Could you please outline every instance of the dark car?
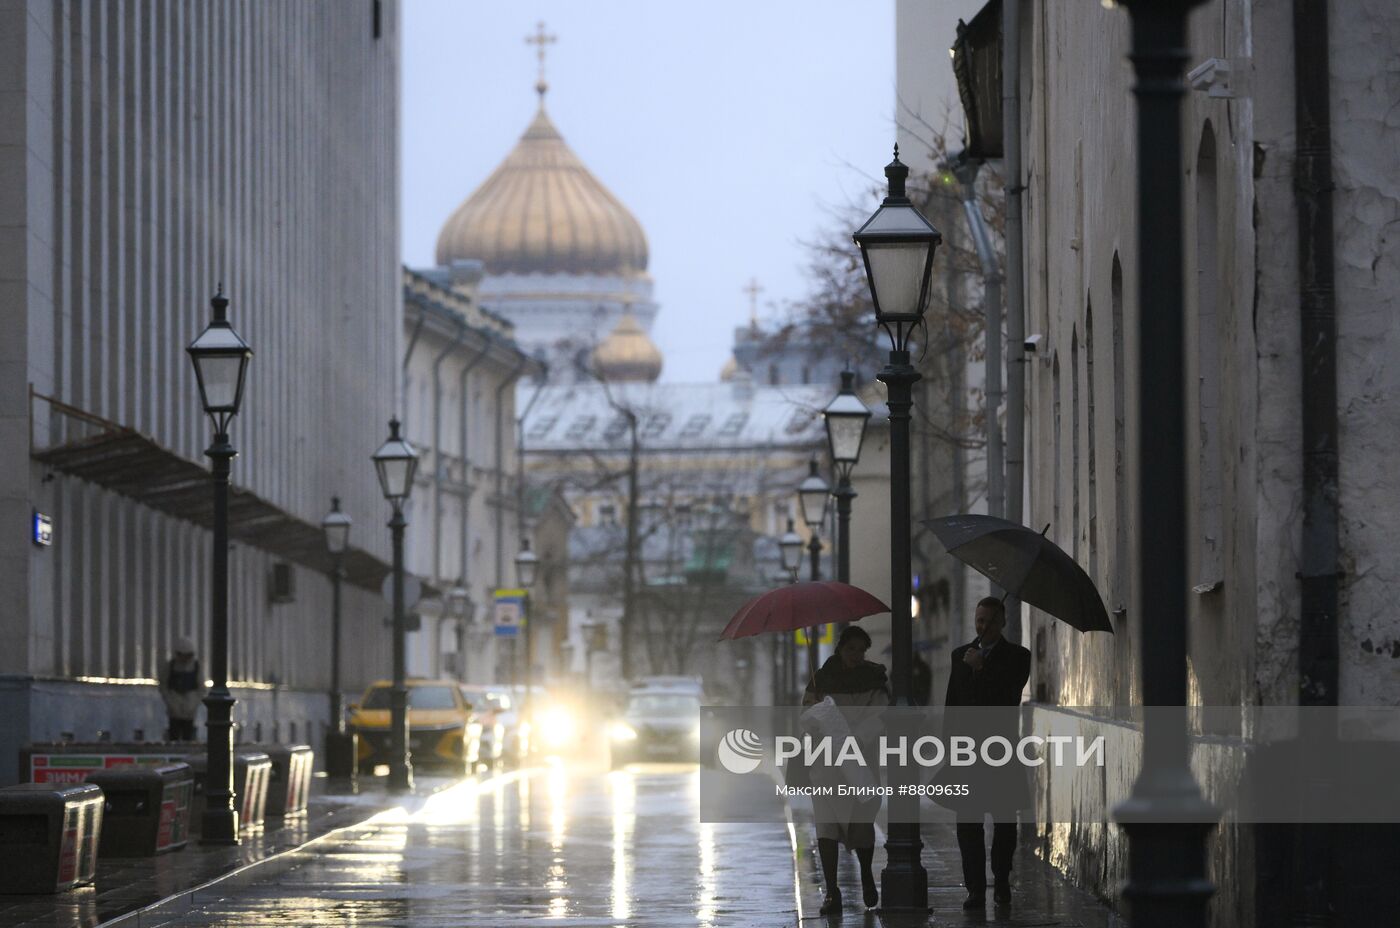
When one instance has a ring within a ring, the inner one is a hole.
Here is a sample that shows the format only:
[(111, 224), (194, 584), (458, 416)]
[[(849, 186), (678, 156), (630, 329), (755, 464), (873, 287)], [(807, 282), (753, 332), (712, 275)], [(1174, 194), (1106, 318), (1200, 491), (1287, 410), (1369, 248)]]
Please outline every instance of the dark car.
[(631, 692), (624, 714), (611, 727), (609, 734), (611, 766), (616, 769), (628, 763), (646, 761), (699, 762), (700, 697), (697, 693), (678, 689), (653, 690), (645, 689)]

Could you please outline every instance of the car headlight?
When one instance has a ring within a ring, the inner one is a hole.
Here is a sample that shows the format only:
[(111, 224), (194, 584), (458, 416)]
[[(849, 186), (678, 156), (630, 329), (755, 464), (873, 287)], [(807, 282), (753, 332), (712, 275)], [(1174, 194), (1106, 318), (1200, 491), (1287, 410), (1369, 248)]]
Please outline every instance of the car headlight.
[(611, 740), (620, 742), (637, 740), (638, 735), (637, 731), (631, 726), (622, 722), (617, 722), (610, 727), (609, 732)]
[(568, 711), (558, 707), (552, 707), (535, 716), (535, 729), (545, 745), (555, 747), (568, 743), (576, 733), (575, 721)]

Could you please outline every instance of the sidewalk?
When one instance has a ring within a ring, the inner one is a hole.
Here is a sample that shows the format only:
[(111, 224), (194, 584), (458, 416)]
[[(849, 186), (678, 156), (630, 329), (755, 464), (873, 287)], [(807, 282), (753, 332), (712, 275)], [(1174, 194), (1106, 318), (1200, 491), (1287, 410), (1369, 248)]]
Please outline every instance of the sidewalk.
[[(794, 825), (798, 915), (800, 923), (846, 923), (895, 928), (920, 928), (931, 925), (1003, 925), (1030, 928), (1034, 926), (1056, 926), (1060, 928), (1126, 928), (1127, 920), (1091, 895), (1074, 887), (1023, 845), (1018, 846), (1012, 875), (1013, 903), (1006, 911), (995, 908), (989, 894), (985, 911), (964, 912), (961, 907), (967, 894), (962, 885), (961, 859), (952, 821), (925, 822), (920, 829), (924, 846), (922, 859), (928, 875), (930, 910), (928, 915), (871, 916), (862, 906), (858, 866), (854, 855), (843, 848), (838, 879), (843, 895), (843, 918), (824, 918), (818, 914), (824, 893), (809, 802), (789, 803)], [(877, 881), (885, 863), (884, 833), (878, 825), (874, 869)]]
[[(386, 794), (382, 779), (362, 778), (360, 795), (326, 794), (324, 777), (315, 779), (306, 815), (286, 821), (270, 817), (263, 833), (245, 837), (239, 846), (202, 846), (193, 838), (185, 848), (152, 858), (100, 859), (95, 884), (63, 893), (40, 895), (0, 895), (0, 928), (95, 928), (159, 903), (188, 894), (211, 883), (294, 850), (333, 831), (358, 824), (384, 810), (396, 806), (399, 800)], [(420, 795), (434, 792), (456, 781), (421, 777), (417, 791)]]

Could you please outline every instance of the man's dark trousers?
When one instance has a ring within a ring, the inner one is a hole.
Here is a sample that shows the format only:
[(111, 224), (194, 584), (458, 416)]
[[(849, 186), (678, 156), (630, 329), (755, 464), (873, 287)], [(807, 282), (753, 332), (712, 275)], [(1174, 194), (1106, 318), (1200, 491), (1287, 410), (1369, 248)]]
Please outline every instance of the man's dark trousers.
[[(958, 815), (956, 831), (962, 862), (965, 886), (969, 893), (977, 895), (984, 894), (986, 890), (986, 853), (984, 823), (984, 813)], [(1014, 813), (1008, 821), (994, 821), (991, 856), (991, 867), (994, 879), (998, 884), (1009, 881), (1017, 838), (1017, 827)]]
[[(979, 741), (989, 734), (1000, 734), (1014, 744), (1017, 740), (1019, 724), (1016, 713), (1030, 670), (1030, 651), (1002, 638), (985, 653), (982, 669), (974, 672), (963, 660), (965, 654), (980, 643), (976, 641), (953, 649), (946, 699), (947, 722), (953, 731), (959, 731), (958, 707), (1004, 707), (1005, 713), (981, 714), (975, 727)], [(1024, 776), (1014, 780), (1011, 768), (994, 768), (967, 772), (970, 777), (984, 779), (999, 796), (992, 809), (959, 811), (956, 829), (963, 866), (965, 885), (971, 895), (984, 895), (986, 888), (986, 852), (983, 816), (990, 811), (994, 820), (991, 866), (995, 880), (1001, 883), (1009, 880), (1017, 837), (1017, 809), (1027, 805)], [(1007, 770), (1010, 784), (995, 774), (1000, 770)]]

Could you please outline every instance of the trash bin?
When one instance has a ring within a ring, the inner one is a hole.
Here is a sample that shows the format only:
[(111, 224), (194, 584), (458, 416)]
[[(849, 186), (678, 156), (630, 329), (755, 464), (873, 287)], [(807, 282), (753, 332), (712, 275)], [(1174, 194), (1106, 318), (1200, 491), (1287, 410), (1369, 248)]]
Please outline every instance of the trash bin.
[[(233, 785), (235, 804), (239, 814), (239, 830), (258, 830), (264, 828), (268, 785), (271, 772), (271, 761), (266, 753), (245, 750), (234, 752), (234, 781)], [(192, 810), (192, 821), (201, 822), (205, 805), (205, 784), (207, 772), (207, 754), (201, 753), (183, 758), (193, 772), (195, 784), (195, 798)]]
[(254, 749), (267, 754), (272, 764), (266, 803), (266, 815), (270, 817), (292, 817), (306, 813), (313, 772), (315, 755), (311, 747), (305, 744), (288, 745), (255, 745)]
[(95, 874), (98, 843), (102, 829), (104, 793), (97, 786), (85, 784), (62, 785), (22, 784), (0, 790), (0, 893), (11, 894), (58, 893), (92, 882)]
[(87, 782), (100, 787), (105, 795), (104, 826), (98, 851), (102, 857), (149, 857), (182, 847), (188, 842), (193, 788), (193, 775), (187, 763), (129, 766), (96, 771), (89, 775)]

